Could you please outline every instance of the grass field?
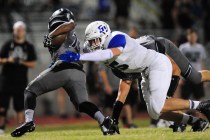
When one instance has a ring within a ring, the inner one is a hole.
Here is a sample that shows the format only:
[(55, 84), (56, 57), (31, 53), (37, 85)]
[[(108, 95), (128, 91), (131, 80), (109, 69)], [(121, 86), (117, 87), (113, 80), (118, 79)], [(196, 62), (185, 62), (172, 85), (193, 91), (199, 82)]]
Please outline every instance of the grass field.
[(23, 136), (19, 138), (13, 138), (10, 136), (10, 132), (14, 129), (12, 128), (8, 128), (7, 130), (7, 134), (3, 136), (0, 136), (0, 140), (15, 140), (13, 139), (22, 140), (160, 140), (210, 140), (210, 130), (206, 130), (208, 131), (202, 133), (198, 132), (190, 132), (190, 127), (186, 132), (182, 133), (173, 133), (171, 129), (167, 128), (160, 128), (156, 129), (152, 128), (148, 128), (148, 121), (137, 121), (135, 122), (139, 125), (139, 129), (126, 129), (122, 128), (120, 129), (121, 133), (120, 135), (108, 136), (103, 136), (96, 123), (92, 121), (91, 122), (87, 122), (79, 124), (69, 125), (64, 125), (42, 126), (38, 126), (36, 127), (36, 131), (32, 133), (28, 133)]

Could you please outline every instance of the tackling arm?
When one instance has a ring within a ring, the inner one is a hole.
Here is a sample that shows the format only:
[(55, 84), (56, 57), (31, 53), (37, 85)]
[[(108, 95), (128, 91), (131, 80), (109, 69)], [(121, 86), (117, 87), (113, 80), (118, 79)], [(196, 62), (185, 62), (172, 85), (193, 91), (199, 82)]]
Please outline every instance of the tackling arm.
[(71, 51), (67, 51), (59, 56), (59, 59), (66, 62), (84, 61), (104, 61), (112, 58), (112, 57), (120, 55), (123, 52), (120, 49), (121, 47), (117, 48), (115, 48), (103, 50), (98, 50), (93, 52), (81, 54), (81, 55), (77, 53), (75, 53)]
[(81, 55), (80, 56), (79, 60), (84, 61), (104, 61), (112, 58), (113, 57), (121, 54), (121, 50), (120, 50), (117, 48), (112, 48), (114, 49), (99, 50), (98, 50), (94, 52), (89, 53), (85, 53)]

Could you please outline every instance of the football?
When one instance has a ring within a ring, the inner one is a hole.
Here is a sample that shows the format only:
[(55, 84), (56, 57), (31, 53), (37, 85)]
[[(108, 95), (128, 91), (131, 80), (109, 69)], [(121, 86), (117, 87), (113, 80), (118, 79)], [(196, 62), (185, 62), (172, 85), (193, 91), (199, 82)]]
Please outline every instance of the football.
[(58, 46), (60, 45), (65, 41), (67, 34), (61, 34), (63, 35), (59, 35), (55, 37), (54, 37), (52, 41), (53, 45)]

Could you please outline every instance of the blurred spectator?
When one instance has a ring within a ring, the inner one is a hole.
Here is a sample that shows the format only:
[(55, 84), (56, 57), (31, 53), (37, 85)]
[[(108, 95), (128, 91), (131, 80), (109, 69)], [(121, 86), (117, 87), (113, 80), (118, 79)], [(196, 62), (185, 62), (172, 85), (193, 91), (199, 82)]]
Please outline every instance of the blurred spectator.
[(139, 37), (140, 37), (138, 29), (134, 26), (130, 28), (128, 33), (130, 37), (134, 38), (135, 39)]
[(108, 19), (108, 14), (110, 10), (110, 0), (98, 0), (98, 15), (99, 17), (98, 18), (102, 20), (103, 19), (104, 20)]
[(0, 29), (3, 31), (8, 31), (6, 32), (11, 31), (11, 33), (13, 29), (12, 28), (13, 22), (14, 24), (15, 19), (14, 15), (17, 15), (22, 18), (22, 17), (19, 13), (23, 8), (23, 4), (21, 0), (11, 0), (7, 1), (3, 0), (0, 0), (0, 20), (3, 20), (0, 23)]
[(128, 24), (129, 13), (129, 9), (131, 2), (131, 0), (114, 0), (115, 6), (116, 6), (115, 21), (115, 25), (117, 29), (126, 29)]
[[(197, 42), (198, 38), (198, 36), (196, 30), (191, 28), (187, 30), (187, 38), (188, 42), (185, 43), (180, 45), (180, 50), (188, 59), (194, 68), (198, 71), (205, 69), (204, 63), (204, 59), (206, 59), (206, 52), (202, 44), (201, 44)], [(185, 99), (189, 99), (191, 95), (197, 100), (198, 100), (205, 96), (204, 87), (203, 88), (203, 83), (199, 84), (195, 84), (191, 82), (187, 81), (183, 81), (181, 88), (181, 98)]]
[(5, 128), (5, 120), (8, 108), (9, 108), (10, 99), (13, 98), (13, 107), (17, 114), (17, 122), (20, 123), (24, 121), (24, 116), (23, 112), (24, 106), (24, 90), (27, 84), (27, 76), (28, 68), (32, 68), (35, 67), (36, 56), (34, 48), (34, 46), (27, 41), (26, 38), (26, 24), (21, 21), (17, 21), (13, 26), (13, 38), (5, 43), (2, 47), (0, 53), (0, 62), (3, 66), (1, 75), (0, 80), (0, 133), (3, 133)]
[(46, 3), (43, 4), (40, 9), (40, 12), (45, 11), (50, 11), (48, 10), (54, 11), (60, 8), (61, 8), (62, 1), (60, 0), (47, 0)]
[(63, 88), (59, 88), (61, 89), (58, 89), (57, 99), (58, 103), (59, 111), (60, 118), (64, 118), (62, 119), (68, 118), (68, 115), (66, 111), (65, 102), (65, 90)]
[(202, 0), (202, 2), (204, 13), (204, 24), (203, 22), (204, 26), (203, 24), (204, 34), (204, 39), (205, 43), (209, 43), (210, 41), (210, 7), (209, 9), (210, 5), (210, 1), (208, 0)]
[(88, 80), (87, 85), (90, 97), (92, 95), (96, 96), (98, 92), (99, 92), (101, 87), (100, 86), (98, 83), (99, 83), (98, 72), (98, 64), (97, 64), (93, 62), (88, 62), (90, 63), (86, 63), (88, 64), (87, 75), (87, 82)]
[(193, 0), (182, 0), (184, 1), (176, 0), (161, 0), (161, 2), (160, 6), (162, 11), (162, 16), (159, 18), (161, 18), (162, 26), (165, 29), (187, 29), (195, 25), (200, 25), (202, 22), (202, 20), (201, 20), (203, 16), (204, 10), (203, 10), (201, 1)]
[(161, 15), (162, 27), (165, 29), (174, 29), (175, 27), (175, 23), (173, 13), (174, 12), (175, 0), (161, 0), (161, 4), (160, 6), (162, 10), (162, 17)]
[[(65, 102), (66, 94), (65, 96), (66, 93), (64, 89), (62, 88), (61, 88), (57, 90), (58, 92), (57, 97), (58, 105), (59, 109), (58, 107), (59, 111), (59, 115), (61, 119), (67, 119), (69, 117), (66, 109)], [(82, 115), (78, 112), (75, 112), (75, 117), (78, 118)]]
[(187, 0), (179, 2), (178, 12), (177, 17), (178, 24), (179, 24), (181, 28), (185, 29), (189, 28), (193, 26), (195, 22), (195, 16), (194, 14), (196, 13), (193, 13), (193, 6), (194, 4), (192, 0)]

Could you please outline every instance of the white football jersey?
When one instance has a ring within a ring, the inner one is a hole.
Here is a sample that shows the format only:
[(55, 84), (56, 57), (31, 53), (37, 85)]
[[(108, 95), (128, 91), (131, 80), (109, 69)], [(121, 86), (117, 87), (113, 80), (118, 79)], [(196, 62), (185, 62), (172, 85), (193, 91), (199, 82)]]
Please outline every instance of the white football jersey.
[(107, 66), (112, 68), (113, 69), (117, 69), (125, 73), (138, 73), (143, 71), (151, 65), (154, 60), (158, 57), (159, 53), (158, 53), (153, 50), (146, 49), (146, 48), (139, 44), (138, 40), (132, 38), (126, 34), (118, 31), (115, 31), (111, 33), (106, 40), (104, 46), (106, 48), (113, 48), (122, 47), (122, 53), (118, 56), (114, 57), (111, 59), (104, 61), (104, 64)]

